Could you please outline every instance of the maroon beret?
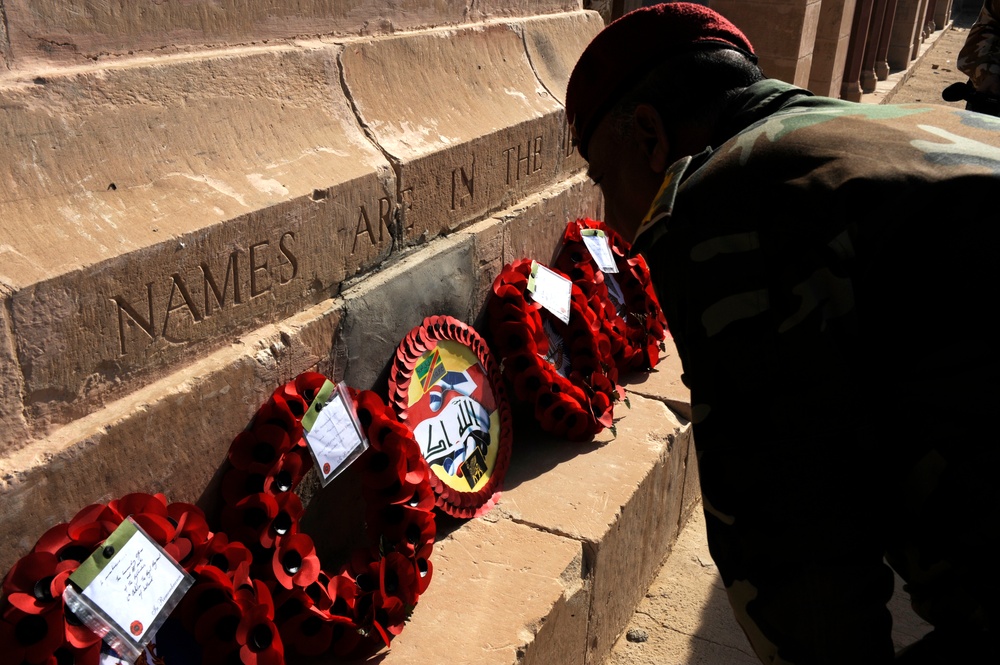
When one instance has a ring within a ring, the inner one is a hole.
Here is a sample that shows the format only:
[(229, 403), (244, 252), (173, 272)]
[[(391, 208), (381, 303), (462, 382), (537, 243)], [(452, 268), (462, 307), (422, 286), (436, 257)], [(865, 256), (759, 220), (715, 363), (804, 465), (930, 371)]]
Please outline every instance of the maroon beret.
[(671, 2), (641, 8), (624, 15), (604, 28), (591, 42), (580, 57), (569, 80), (566, 97), (566, 112), (581, 155), (587, 158), (587, 143), (604, 115), (634, 86), (647, 74), (667, 58), (682, 53), (704, 48), (719, 47), (737, 50), (756, 61), (753, 47), (743, 33), (727, 19), (708, 7), (687, 2)]

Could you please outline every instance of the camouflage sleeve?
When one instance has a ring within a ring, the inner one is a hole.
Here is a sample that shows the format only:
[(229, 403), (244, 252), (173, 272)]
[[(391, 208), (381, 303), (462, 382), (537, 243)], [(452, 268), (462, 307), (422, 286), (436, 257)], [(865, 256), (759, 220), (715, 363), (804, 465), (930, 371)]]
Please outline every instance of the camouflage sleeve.
[(1000, 96), (1000, 0), (987, 0), (976, 22), (970, 30), (966, 43), (960, 52), (957, 61), (958, 69), (969, 76), (976, 90)]

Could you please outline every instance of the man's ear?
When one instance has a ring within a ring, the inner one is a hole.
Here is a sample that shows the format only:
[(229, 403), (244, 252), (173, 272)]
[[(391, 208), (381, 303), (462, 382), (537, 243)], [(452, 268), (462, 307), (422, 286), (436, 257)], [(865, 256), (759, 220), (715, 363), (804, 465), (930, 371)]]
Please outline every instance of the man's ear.
[(658, 111), (651, 104), (640, 104), (636, 107), (633, 118), (635, 137), (643, 152), (651, 169), (656, 173), (664, 173), (670, 165), (670, 146), (662, 118)]

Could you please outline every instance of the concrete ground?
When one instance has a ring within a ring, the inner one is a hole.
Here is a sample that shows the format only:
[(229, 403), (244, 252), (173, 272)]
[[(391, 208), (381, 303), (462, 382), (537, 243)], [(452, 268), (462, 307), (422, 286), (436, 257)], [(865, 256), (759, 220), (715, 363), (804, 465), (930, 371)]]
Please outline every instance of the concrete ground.
[[(624, 633), (615, 644), (604, 665), (755, 665), (759, 662), (732, 615), (721, 580), (707, 548), (704, 520), (698, 505), (686, 524), (669, 556), (638, 606)], [(880, 82), (877, 91), (863, 98), (864, 103), (935, 103), (964, 108), (964, 102), (947, 104), (940, 97), (941, 90), (955, 82), (965, 81), (967, 77), (956, 70), (955, 62), (976, 13), (964, 13), (956, 16), (950, 29), (936, 32), (923, 47), (916, 65), (907, 72), (893, 73), (887, 81)], [(893, 638), (897, 649), (914, 641), (929, 631), (930, 627), (912, 612), (906, 594), (901, 591), (902, 581), (897, 578), (896, 593), (890, 604), (894, 620)]]

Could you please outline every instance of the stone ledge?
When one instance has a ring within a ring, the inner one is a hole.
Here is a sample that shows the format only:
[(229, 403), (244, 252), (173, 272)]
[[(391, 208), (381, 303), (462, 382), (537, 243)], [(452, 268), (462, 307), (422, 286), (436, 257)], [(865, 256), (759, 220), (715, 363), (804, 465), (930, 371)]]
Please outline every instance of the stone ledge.
[(6, 26), (0, 21), (0, 53), (11, 66), (22, 68), (44, 63), (102, 62), (139, 53), (167, 53), (208, 46), (228, 46), (320, 36), (345, 36), (386, 33), (452, 24), (461, 24), (499, 18), (509, 18), (579, 9), (579, 0), (486, 0), (410, 0), (405, 3), (388, 3), (377, 0), (356, 0), (349, 3), (326, 0), (300, 0), (294, 3), (250, 0), (187, 0), (181, 3), (134, 0), (112, 3), (81, 0), (5, 0), (0, 3), (0, 13), (6, 12)]

